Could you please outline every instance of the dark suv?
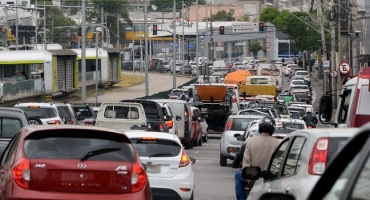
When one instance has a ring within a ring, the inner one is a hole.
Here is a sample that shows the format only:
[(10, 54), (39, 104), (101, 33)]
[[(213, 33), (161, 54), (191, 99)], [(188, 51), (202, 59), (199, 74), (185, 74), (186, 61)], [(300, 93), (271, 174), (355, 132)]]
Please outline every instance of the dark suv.
[(76, 113), (76, 117), (79, 125), (95, 125), (95, 120), (96, 116), (94, 111), (90, 106), (82, 104), (75, 104), (77, 105), (72, 105), (73, 108), (75, 113)]
[(166, 119), (171, 116), (165, 116), (164, 116), (162, 108), (158, 103), (153, 101), (147, 100), (135, 99), (131, 99), (133, 100), (123, 100), (120, 102), (124, 102), (141, 103), (144, 108), (148, 126), (149, 131), (164, 132), (169, 132), (169, 128), (167, 127), (165, 117), (166, 117)]
[[(20, 109), (15, 108), (11, 108), (1, 107), (0, 110), (0, 155), (2, 154), (9, 142), (13, 137), (17, 133), (18, 133), (21, 128), (29, 125), (27, 117), (24, 111)], [(37, 121), (38, 119), (42, 125), (42, 123), (38, 118)]]

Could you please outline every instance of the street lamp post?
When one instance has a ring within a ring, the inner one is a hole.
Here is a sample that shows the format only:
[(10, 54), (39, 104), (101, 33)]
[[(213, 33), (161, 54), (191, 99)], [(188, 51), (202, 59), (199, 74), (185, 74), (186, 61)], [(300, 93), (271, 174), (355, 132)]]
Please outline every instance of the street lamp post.
[(149, 0), (144, 0), (145, 4), (144, 2), (145, 9), (144, 7), (144, 21), (145, 19), (144, 25), (145, 43), (145, 96), (149, 96), (149, 86), (148, 81), (149, 83), (148, 72), (148, 47), (148, 33), (147, 16), (147, 1)]
[(96, 36), (96, 42), (95, 46), (96, 50), (96, 70), (95, 68), (96, 74), (96, 80), (95, 95), (95, 102), (96, 104), (95, 107), (98, 103), (98, 91), (99, 75), (99, 69), (98, 71), (99, 67), (98, 48), (98, 41), (99, 43), (98, 36), (99, 32), (96, 30), (95, 34)]
[(173, 5), (173, 61), (172, 65), (173, 69), (173, 89), (177, 88), (176, 87), (176, 0), (174, 0)]

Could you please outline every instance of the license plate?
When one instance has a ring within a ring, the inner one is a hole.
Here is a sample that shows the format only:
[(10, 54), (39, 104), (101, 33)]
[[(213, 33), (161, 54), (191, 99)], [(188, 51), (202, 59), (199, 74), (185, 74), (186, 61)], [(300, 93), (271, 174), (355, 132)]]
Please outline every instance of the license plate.
[(147, 167), (146, 171), (152, 173), (159, 173), (160, 171), (160, 165), (147, 165)]

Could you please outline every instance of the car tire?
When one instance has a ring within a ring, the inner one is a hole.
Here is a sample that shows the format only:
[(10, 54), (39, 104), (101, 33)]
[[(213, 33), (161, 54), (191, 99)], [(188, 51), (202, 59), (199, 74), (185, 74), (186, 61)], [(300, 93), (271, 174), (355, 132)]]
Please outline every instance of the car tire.
[(227, 158), (222, 155), (220, 151), (220, 165), (222, 166), (226, 166), (227, 164)]
[(190, 198), (190, 200), (194, 200), (194, 192), (192, 192), (192, 194)]
[(198, 146), (202, 146), (202, 139), (203, 137), (199, 139), (199, 141)]
[(205, 136), (202, 137), (202, 142), (206, 143), (207, 141), (208, 143), (208, 133), (206, 133)]
[(191, 147), (190, 143), (193, 141), (189, 141), (185, 143), (184, 146), (186, 150), (190, 149)]
[(193, 141), (193, 146), (196, 147), (198, 146), (198, 140), (193, 140), (192, 143)]
[(193, 143), (194, 144), (192, 139), (191, 138), (189, 142), (190, 144), (190, 148), (193, 148), (194, 147)]
[(27, 119), (29, 123), (29, 125), (43, 125), (42, 121), (38, 118), (36, 117), (30, 117)]

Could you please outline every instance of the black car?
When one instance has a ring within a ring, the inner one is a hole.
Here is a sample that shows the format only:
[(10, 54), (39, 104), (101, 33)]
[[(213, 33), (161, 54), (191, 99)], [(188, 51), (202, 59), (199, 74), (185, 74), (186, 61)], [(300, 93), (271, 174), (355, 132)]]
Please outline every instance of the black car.
[(94, 111), (89, 105), (81, 104), (72, 105), (73, 108), (79, 125), (95, 125), (95, 123), (96, 115)]
[(147, 126), (149, 130), (149, 131), (164, 132), (169, 132), (169, 128), (167, 127), (165, 118), (167, 119), (171, 116), (164, 116), (162, 108), (157, 102), (152, 101), (148, 100), (137, 99), (133, 99), (131, 100), (123, 100), (120, 102), (126, 102), (139, 103), (143, 106), (147, 120)]

